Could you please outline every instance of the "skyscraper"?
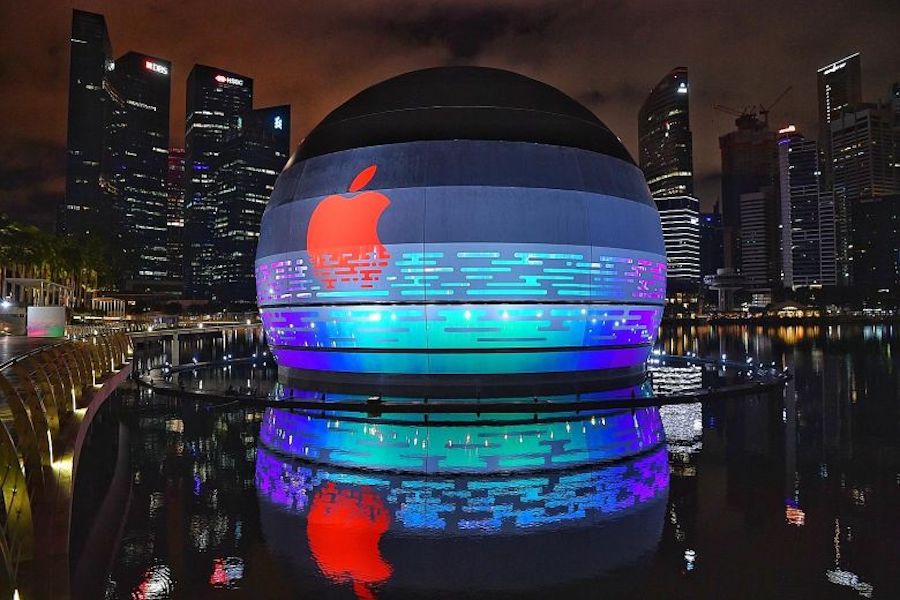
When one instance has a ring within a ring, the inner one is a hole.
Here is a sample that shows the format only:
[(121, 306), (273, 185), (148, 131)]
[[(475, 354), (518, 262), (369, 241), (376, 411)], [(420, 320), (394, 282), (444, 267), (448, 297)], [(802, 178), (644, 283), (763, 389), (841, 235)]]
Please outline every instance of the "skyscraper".
[[(686, 292), (697, 292), (700, 279), (699, 202), (693, 195), (692, 135), (690, 130), (688, 72), (685, 67), (677, 67), (664, 76), (651, 91), (638, 113), (639, 161), (660, 214), (667, 253), (668, 275), (668, 296), (670, 301)], [(677, 302), (680, 306), (686, 298), (679, 297)]]
[[(722, 188), (723, 220), (725, 235), (725, 267), (737, 267), (748, 280), (748, 287), (759, 292), (761, 297), (780, 281), (781, 262), (778, 253), (780, 242), (778, 227), (780, 222), (777, 195), (777, 153), (776, 134), (754, 114), (743, 114), (735, 120), (736, 130), (719, 137), (722, 160)], [(754, 222), (745, 226), (743, 219), (746, 214), (752, 216)], [(744, 248), (752, 249), (753, 257), (742, 257)], [(762, 268), (768, 269), (765, 276), (760, 273)], [(752, 269), (753, 277), (746, 269)], [(751, 229), (752, 236), (746, 236)], [(743, 206), (746, 201), (751, 206)]]
[(862, 101), (861, 83), (861, 55), (857, 52), (818, 69), (817, 74), (819, 134), (823, 156), (823, 164), (826, 169), (824, 173), (824, 183), (827, 187), (831, 185), (831, 162), (830, 123), (839, 117), (843, 109), (848, 106), (857, 104)]
[(216, 205), (214, 190), (215, 172), (219, 165), (226, 138), (238, 130), (240, 117), (252, 109), (253, 80), (245, 76), (205, 65), (195, 65), (189, 75), (187, 85), (185, 149), (185, 249), (184, 280), (186, 297), (205, 299), (210, 298), (213, 273), (216, 263), (214, 228)]
[(104, 16), (74, 9), (70, 40), (70, 61), (68, 111), (66, 182), (65, 198), (58, 211), (57, 229), (60, 233), (79, 234), (97, 231), (100, 225), (108, 221), (109, 213), (99, 186), (101, 157), (103, 153), (105, 92), (102, 85), (108, 68), (112, 66), (112, 52)]
[(836, 285), (834, 213), (833, 198), (830, 191), (822, 188), (819, 147), (815, 141), (806, 139), (792, 125), (779, 131), (779, 176), (780, 192), (782, 276), (784, 286), (793, 288), (805, 286), (831, 286)]
[[(890, 90), (888, 98), (894, 118), (894, 128), (900, 128), (900, 81), (897, 82), (893, 83)], [(900, 169), (900, 165), (898, 165), (898, 169)]]
[[(833, 187), (837, 217), (839, 277), (845, 285), (850, 284), (857, 270), (854, 264), (859, 252), (854, 243), (862, 236), (868, 235), (862, 225), (853, 223), (853, 217), (858, 214), (857, 205), (870, 200), (900, 193), (900, 184), (897, 173), (898, 140), (900, 132), (894, 125), (894, 108), (889, 101), (877, 104), (859, 104), (845, 107), (840, 116), (831, 122), (831, 131), (833, 158)], [(869, 204), (867, 211), (877, 214), (883, 205)]]
[(169, 266), (170, 278), (175, 282), (181, 283), (183, 279), (184, 223), (184, 150), (179, 148), (173, 148), (169, 150), (167, 179), (167, 208), (166, 212), (167, 230), (167, 254)]
[(700, 281), (700, 225), (699, 200), (690, 196), (674, 196), (670, 197), (654, 198), (659, 211), (665, 245), (667, 262), (667, 278), (674, 291), (680, 291), (674, 288), (696, 289)]
[(171, 64), (165, 60), (130, 51), (115, 61), (113, 70), (108, 74), (105, 84), (109, 98), (106, 107), (106, 127), (102, 165), (101, 185), (113, 208), (115, 225), (124, 253), (124, 290), (134, 292), (161, 291), (173, 287), (169, 275), (166, 241), (167, 237), (167, 202), (170, 84)]
[(853, 229), (852, 233), (853, 249), (853, 286), (868, 298), (880, 293), (896, 299), (900, 293), (900, 194), (896, 194), (862, 199), (853, 206)]
[(754, 294), (753, 305), (764, 305), (771, 302), (771, 293), (780, 275), (780, 264), (772, 264), (772, 248), (778, 245), (777, 229), (771, 226), (772, 217), (770, 208), (775, 198), (767, 191), (761, 191), (742, 193), (739, 200), (741, 219), (740, 249), (741, 261), (741, 273), (744, 277), (748, 288)]
[(701, 276), (715, 275), (718, 269), (724, 268), (724, 240), (722, 218), (717, 202), (712, 213), (701, 213), (700, 218), (700, 268)]
[(216, 260), (212, 275), (213, 300), (229, 304), (244, 303), (256, 305), (254, 262), (262, 215), (270, 197), (278, 175), (284, 167), (289, 157), (290, 133), (290, 106), (285, 105), (254, 110), (240, 118), (240, 128), (226, 137), (215, 179), (215, 214), (214, 229)]
[(689, 101), (688, 70), (684, 67), (677, 67), (668, 73), (653, 89), (639, 111), (638, 122), (640, 167), (644, 173), (652, 195), (658, 197), (693, 195), (692, 138), (689, 121)]
[(895, 158), (895, 129), (893, 125), (894, 116), (890, 104), (860, 104), (845, 108), (839, 117), (831, 122), (834, 185), (836, 196), (850, 201), (860, 198), (893, 194), (897, 189)]

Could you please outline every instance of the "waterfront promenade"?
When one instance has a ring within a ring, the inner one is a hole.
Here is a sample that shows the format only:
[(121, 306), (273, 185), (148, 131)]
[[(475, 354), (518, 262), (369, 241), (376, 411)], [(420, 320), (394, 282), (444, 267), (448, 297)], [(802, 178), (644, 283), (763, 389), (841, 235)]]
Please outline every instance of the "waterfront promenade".
[(0, 599), (27, 598), (31, 600), (70, 597), (68, 553), (73, 480), (77, 472), (79, 451), (93, 416), (106, 399), (127, 377), (131, 370), (131, 346), (125, 332), (105, 334), (98, 334), (76, 339), (11, 337), (0, 340), (0, 475), (2, 510), (0, 514)]

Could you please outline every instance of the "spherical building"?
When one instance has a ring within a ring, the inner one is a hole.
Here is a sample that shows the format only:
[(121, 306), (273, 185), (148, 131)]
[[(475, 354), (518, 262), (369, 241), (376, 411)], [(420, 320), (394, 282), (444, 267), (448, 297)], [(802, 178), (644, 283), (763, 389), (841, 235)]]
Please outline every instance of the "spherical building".
[(258, 299), (265, 330), (284, 377), (304, 382), (359, 382), (369, 386), (469, 384), (494, 385), (612, 380), (641, 375), (661, 318), (665, 287), (665, 256), (659, 217), (643, 176), (618, 138), (585, 107), (551, 86), (504, 70), (470, 67), (443, 67), (407, 73), (366, 89), (332, 112), (307, 136), (278, 180), (263, 218), (256, 263)]

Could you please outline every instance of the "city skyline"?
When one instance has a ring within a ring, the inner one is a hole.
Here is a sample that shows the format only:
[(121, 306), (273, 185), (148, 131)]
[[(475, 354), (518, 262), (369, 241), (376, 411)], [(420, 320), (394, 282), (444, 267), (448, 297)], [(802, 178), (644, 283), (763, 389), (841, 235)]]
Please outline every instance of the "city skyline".
[[(751, 14), (734, 7), (711, 4), (668, 10), (662, 5), (622, 9), (614, 20), (608, 14), (572, 3), (532, 2), (520, 4), (436, 3), (399, 10), (396, 2), (355, 4), (353, 14), (341, 7), (314, 4), (275, 6), (263, 16), (235, 4), (217, 5), (217, 11), (191, 6), (122, 7), (101, 2), (53, 4), (46, 12), (46, 26), (34, 31), (24, 26), (28, 13), (25, 7), (5, 7), (3, 43), (13, 48), (0, 75), (10, 93), (2, 101), (6, 135), (0, 144), (0, 210), (51, 229), (56, 203), (63, 198), (64, 181), (69, 18), (73, 7), (105, 14), (119, 52), (137, 49), (172, 60), (171, 146), (183, 145), (185, 82), (193, 63), (213, 64), (255, 78), (257, 105), (292, 104), (295, 128), (291, 148), (325, 114), (362, 87), (383, 78), (420, 67), (447, 64), (472, 64), (507, 68), (552, 82), (584, 103), (623, 137), (627, 149), (637, 158), (635, 115), (650, 89), (667, 72), (679, 64), (691, 69), (696, 188), (704, 210), (708, 210), (719, 196), (717, 136), (733, 128), (733, 118), (711, 108), (716, 102), (737, 108), (772, 101), (788, 84), (795, 87), (771, 114), (772, 128), (791, 122), (806, 131), (815, 131), (817, 120), (816, 69), (858, 50), (862, 55), (863, 99), (882, 98), (898, 74), (889, 46), (877, 43), (900, 15), (900, 8), (870, 4), (859, 7), (851, 20), (837, 18), (838, 3), (815, 4), (818, 27), (792, 29), (810, 5), (781, 8), (779, 14), (761, 5)], [(709, 52), (728, 37), (734, 52)], [(597, 56), (595, 60), (571, 61), (575, 52)], [(648, 36), (654, 38), (653, 50), (646, 50)], [(366, 50), (378, 41), (379, 53)]]

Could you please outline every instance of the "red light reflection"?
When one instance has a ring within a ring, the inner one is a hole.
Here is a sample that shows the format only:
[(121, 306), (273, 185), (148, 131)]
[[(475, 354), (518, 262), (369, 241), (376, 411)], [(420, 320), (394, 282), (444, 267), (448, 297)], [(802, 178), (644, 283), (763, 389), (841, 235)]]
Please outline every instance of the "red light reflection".
[(328, 482), (317, 491), (312, 500), (307, 520), (307, 536), (312, 554), (319, 568), (325, 576), (337, 583), (351, 583), (356, 596), (362, 600), (374, 600), (373, 587), (386, 581), (392, 573), (391, 565), (382, 557), (378, 546), (381, 536), (388, 530), (390, 523), (390, 514), (381, 497), (370, 487), (339, 488), (334, 482)]

